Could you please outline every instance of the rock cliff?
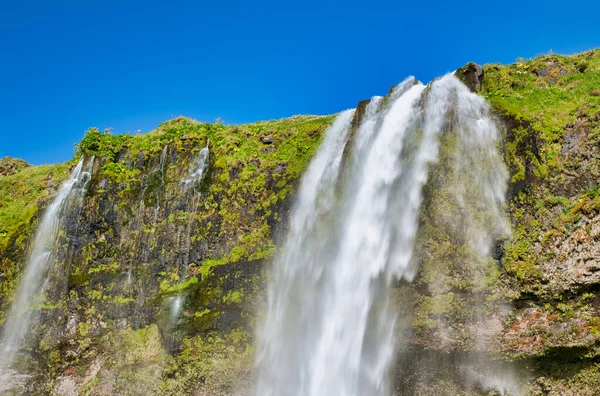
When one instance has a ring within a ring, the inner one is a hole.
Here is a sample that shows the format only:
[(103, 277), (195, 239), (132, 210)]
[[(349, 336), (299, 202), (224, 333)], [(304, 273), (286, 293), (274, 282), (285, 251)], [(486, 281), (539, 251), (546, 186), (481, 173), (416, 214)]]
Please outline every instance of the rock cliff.
[[(15, 159), (0, 159), (0, 324), (5, 321), (41, 212), (81, 155), (92, 164), (93, 177), (81, 211), (66, 214), (65, 225), (59, 236), (59, 257), (41, 316), (24, 344), (17, 364), (28, 375), (13, 379), (12, 392), (38, 394), (246, 394), (252, 383), (254, 320), (264, 301), (264, 274), (283, 233), (296, 186), (332, 117), (298, 116), (287, 119), (231, 127), (176, 117), (146, 135), (115, 135), (90, 129), (78, 146), (75, 160), (62, 164), (33, 167)], [(456, 367), (491, 364), (511, 367), (526, 394), (597, 394), (600, 384), (600, 155), (600, 50), (572, 56), (548, 55), (510, 65), (467, 65), (456, 72), (469, 88), (487, 98), (504, 132), (501, 150), (511, 173), (507, 192), (512, 235), (499, 237), (490, 261), (477, 268), (478, 276), (473, 278), (473, 263), (463, 248), (466, 229), (444, 230), (444, 216), (460, 217), (460, 204), (446, 199), (454, 185), (447, 181), (460, 176), (451, 165), (452, 132), (442, 135), (440, 157), (426, 186), (415, 257), (419, 270), (414, 283), (398, 283), (394, 289), (394, 304), (403, 319), (399, 327), (406, 349), (399, 352), (395, 388), (402, 394), (485, 394), (488, 390), (457, 380)], [(482, 350), (491, 351), (494, 362), (478, 360)], [(192, 177), (204, 159), (206, 163), (200, 178)], [(474, 327), (483, 335), (483, 344), (472, 337)], [(480, 312), (472, 311), (474, 301), (484, 301)], [(447, 206), (444, 213), (435, 212), (442, 202)], [(359, 125), (361, 111), (352, 123)]]

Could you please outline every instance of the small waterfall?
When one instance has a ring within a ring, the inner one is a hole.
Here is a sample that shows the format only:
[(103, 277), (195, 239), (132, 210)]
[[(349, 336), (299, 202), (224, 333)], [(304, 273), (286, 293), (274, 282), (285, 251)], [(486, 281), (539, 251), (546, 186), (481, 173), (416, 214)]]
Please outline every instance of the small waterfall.
[[(438, 157), (440, 136), (457, 128), (461, 130), (460, 151), (472, 157), (464, 163), (471, 167), (480, 165), (482, 156), (489, 159), (474, 182), (494, 183), (493, 188), (482, 187), (486, 199), (470, 209), (476, 214), (484, 205), (493, 204), (499, 217), (503, 208), (504, 169), (493, 144), (480, 145), (476, 143), (491, 135), (489, 116), (473, 97), (483, 100), (469, 92), (455, 76), (447, 75), (425, 87), (411, 77), (395, 88), (385, 103), (379, 96), (371, 99), (360, 124), (348, 142), (354, 110), (341, 113), (326, 134), (322, 144), (304, 176), (295, 200), (286, 242), (276, 257), (268, 285), (267, 312), (258, 332), (257, 366), (259, 374), (256, 394), (262, 396), (357, 396), (361, 395), (382, 396), (389, 394), (389, 370), (395, 356), (394, 316), (388, 306), (390, 285), (394, 279), (413, 280), (417, 269), (414, 265), (413, 250), (418, 229), (423, 186), (427, 183), (429, 170)], [(350, 150), (347, 172), (340, 172), (343, 152)], [(506, 224), (496, 218), (492, 218), (500, 229)], [(489, 249), (480, 249), (483, 255), (489, 254)]]
[(160, 186), (157, 188), (156, 205), (154, 217), (154, 223), (157, 222), (161, 204), (161, 199), (164, 192), (162, 192), (162, 188), (164, 188), (165, 182), (165, 174), (166, 160), (168, 152), (168, 144), (166, 144), (163, 149), (160, 159), (159, 164), (159, 168), (158, 172), (160, 172)]
[(174, 323), (178, 320), (179, 316), (181, 313), (183, 301), (183, 296), (178, 296), (174, 297), (170, 297), (168, 300), (170, 321)]
[(90, 161), (88, 170), (83, 170), (84, 161), (83, 156), (68, 179), (61, 187), (58, 193), (44, 213), (39, 224), (29, 259), (25, 268), (21, 283), (15, 295), (11, 310), (5, 325), (0, 352), (3, 366), (10, 367), (15, 356), (21, 347), (23, 340), (27, 335), (31, 325), (44, 302), (44, 292), (49, 281), (48, 277), (54, 265), (59, 264), (54, 262), (57, 245), (57, 240), (66, 211), (72, 210), (74, 201), (82, 199), (86, 192), (90, 181), (94, 158)]
[(209, 164), (209, 145), (210, 141), (211, 140), (207, 139), (206, 145), (199, 153), (197, 157), (193, 172), (180, 183), (187, 187), (193, 187), (202, 180), (205, 175), (207, 169)]
[(184, 305), (185, 299), (184, 295), (169, 296), (163, 301), (163, 305), (160, 322), (161, 331), (163, 338), (163, 345), (167, 351), (174, 351), (181, 340), (181, 334), (178, 329)]
[(168, 152), (168, 144), (164, 146), (160, 159), (159, 165), (163, 183), (164, 183), (165, 168), (166, 164), (166, 159)]
[[(180, 185), (185, 192), (186, 200), (185, 208), (186, 212), (193, 213), (198, 210), (198, 206), (202, 199), (202, 193), (198, 188), (200, 184), (206, 177), (210, 159), (210, 154), (209, 147), (210, 141), (207, 137), (206, 146), (200, 150), (194, 162), (191, 174), (190, 174), (180, 182)], [(193, 229), (194, 217), (190, 216), (183, 226), (184, 228), (180, 235), (179, 245), (180, 250), (184, 252), (184, 264), (186, 268), (189, 263), (189, 257), (191, 245), (191, 241), (190, 236)]]

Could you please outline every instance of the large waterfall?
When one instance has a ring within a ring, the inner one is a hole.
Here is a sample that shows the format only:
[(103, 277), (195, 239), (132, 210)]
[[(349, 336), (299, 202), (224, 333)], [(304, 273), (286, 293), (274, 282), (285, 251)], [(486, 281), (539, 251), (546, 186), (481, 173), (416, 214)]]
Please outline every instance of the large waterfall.
[[(395, 88), (387, 98), (373, 97), (360, 118), (354, 109), (342, 112), (327, 132), (321, 146), (302, 180), (292, 212), (287, 240), (275, 260), (268, 287), (268, 308), (258, 333), (257, 363), (259, 375), (256, 395), (264, 396), (330, 396), (388, 395), (390, 391), (389, 371), (395, 356), (395, 317), (389, 306), (389, 288), (394, 279), (413, 280), (417, 270), (413, 258), (414, 243), (419, 229), (419, 215), (429, 171), (438, 158), (440, 138), (445, 134), (458, 131), (456, 168), (472, 176), (471, 184), (461, 185), (456, 199), (473, 215), (468, 227), (470, 247), (483, 262), (488, 258), (493, 239), (506, 230), (506, 224), (502, 218), (506, 172), (496, 149), (498, 131), (491, 119), (485, 101), (469, 91), (454, 75), (448, 75), (424, 86), (411, 77)], [(493, 216), (481, 216), (477, 213), (492, 211)]]
[(45, 302), (45, 293), (48, 286), (49, 278), (52, 268), (56, 260), (57, 241), (66, 212), (75, 209), (81, 204), (80, 199), (84, 196), (91, 177), (91, 168), (94, 162), (92, 157), (89, 163), (88, 169), (84, 169), (84, 161), (82, 157), (68, 179), (60, 188), (58, 193), (51, 203), (45, 210), (38, 227), (29, 258), (25, 268), (21, 283), (16, 293), (11, 310), (6, 322), (0, 352), (2, 360), (1, 365), (5, 367), (10, 367), (15, 356), (21, 347), (31, 325), (39, 311)]

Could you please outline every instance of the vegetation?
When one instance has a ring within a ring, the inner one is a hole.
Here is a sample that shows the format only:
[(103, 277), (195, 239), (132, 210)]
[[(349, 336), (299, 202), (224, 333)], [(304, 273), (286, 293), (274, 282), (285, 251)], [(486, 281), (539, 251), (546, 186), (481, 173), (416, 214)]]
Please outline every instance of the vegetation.
[[(56, 287), (48, 291), (45, 303), (38, 308), (44, 317), (44, 325), (34, 331), (25, 346), (52, 370), (41, 367), (35, 369), (48, 375), (64, 372), (76, 379), (78, 390), (93, 393), (112, 383), (112, 392), (131, 387), (134, 382), (148, 392), (168, 392), (190, 386), (216, 389), (227, 385), (235, 375), (229, 364), (246, 371), (253, 354), (248, 345), (254, 300), (260, 298), (261, 262), (274, 254), (273, 236), (288, 207), (297, 182), (334, 116), (297, 116), (292, 118), (237, 126), (202, 123), (181, 117), (161, 124), (156, 130), (144, 135), (117, 135), (91, 128), (77, 147), (75, 157), (94, 158), (93, 178), (82, 209), (59, 234), (57, 257), (65, 258), (68, 265), (56, 265), (53, 281)], [(1, 203), (0, 208), (1, 308), (4, 316), (27, 254), (27, 245), (37, 218), (38, 209), (49, 202), (55, 190), (68, 175), (72, 162), (60, 165), (22, 168), (0, 178)], [(210, 162), (204, 179), (190, 186), (180, 183), (198, 167), (198, 152), (208, 144)], [(60, 346), (56, 331), (63, 331), (66, 317), (72, 317), (69, 347)], [(90, 365), (93, 360), (101, 362), (103, 371), (93, 372)], [(231, 348), (243, 351), (245, 359), (233, 358)], [(118, 374), (114, 381), (105, 379), (107, 370)], [(173, 306), (176, 300), (181, 306), (180, 311)]]
[(37, 220), (40, 207), (43, 207), (54, 189), (67, 178), (71, 163), (55, 165), (47, 165), (36, 167), (23, 167), (16, 172), (0, 176), (0, 290), (0, 324), (5, 320), (7, 306), (13, 295), (15, 286), (20, 278), (21, 270), (24, 264), (24, 253), (32, 236), (33, 227)]
[[(119, 135), (91, 128), (77, 146), (75, 158), (95, 156), (93, 178), (82, 209), (59, 235), (60, 255), (69, 259), (52, 274), (57, 285), (39, 307), (44, 321), (26, 347), (32, 356), (39, 356), (39, 372), (51, 373), (40, 380), (48, 394), (65, 379), (73, 379), (82, 393), (117, 393), (134, 387), (142, 393), (177, 394), (183, 392), (230, 393), (249, 384), (254, 305), (262, 300), (262, 264), (275, 253), (276, 235), (281, 230), (297, 184), (333, 116), (302, 116), (237, 126), (198, 122), (182, 117), (165, 122), (149, 134)], [(413, 310), (412, 341), (433, 349), (442, 347), (431, 336), (444, 322), (474, 323), (510, 298), (516, 307), (504, 316), (494, 316), (503, 328), (500, 343), (505, 359), (524, 359), (537, 379), (531, 391), (549, 392), (564, 389), (593, 389), (598, 383), (597, 346), (600, 339), (599, 302), (593, 284), (565, 275), (571, 246), (594, 237), (600, 211), (600, 50), (572, 56), (547, 55), (509, 65), (485, 65), (481, 92), (506, 127), (502, 149), (510, 169), (509, 214), (513, 226), (511, 238), (497, 240), (496, 260), (478, 261), (464, 242), (478, 229), (454, 230), (443, 227), (445, 219), (461, 215), (454, 190), (460, 176), (452, 173), (453, 133), (443, 135), (435, 178), (428, 183), (417, 244), (420, 273), (414, 285), (394, 292), (404, 309)], [(12, 161), (0, 175), (0, 324), (4, 321), (40, 213), (73, 166), (73, 161), (53, 166), (31, 167)], [(204, 179), (191, 186), (180, 183), (198, 167), (198, 152), (208, 145), (211, 157)], [(570, 352), (569, 378), (560, 377), (559, 369), (541, 361), (561, 350)], [(473, 298), (484, 299), (484, 312), (473, 312)], [(458, 337), (457, 347), (468, 348), (472, 340)], [(485, 215), (475, 220), (482, 224), (489, 220)]]
[[(595, 197), (600, 169), (593, 158), (600, 134), (600, 97), (596, 94), (600, 83), (600, 49), (572, 56), (551, 54), (530, 60), (520, 59), (512, 65), (487, 65), (483, 67), (484, 75), (482, 94), (487, 98), (509, 127), (505, 141), (505, 156), (511, 170), (514, 197), (510, 202), (514, 236), (507, 245), (504, 265), (520, 285), (523, 292), (533, 292), (542, 295), (549, 293), (540, 283), (542, 274), (541, 263), (552, 259), (553, 251), (548, 247), (558, 239), (567, 236), (574, 231), (582, 213), (587, 215), (596, 211), (599, 206)], [(539, 240), (544, 249), (534, 249)]]

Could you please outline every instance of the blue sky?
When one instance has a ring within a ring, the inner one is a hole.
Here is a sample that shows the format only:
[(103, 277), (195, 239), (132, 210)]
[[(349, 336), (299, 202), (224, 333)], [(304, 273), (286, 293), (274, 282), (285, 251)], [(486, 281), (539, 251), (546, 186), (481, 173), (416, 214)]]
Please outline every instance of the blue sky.
[(72, 158), (74, 144), (81, 139), (87, 127), (114, 127), (114, 133), (152, 129), (163, 121), (180, 114), (211, 123), (219, 116), (228, 125), (302, 114), (331, 114), (353, 106), (360, 100), (385, 92), (410, 74), (425, 82), (472, 61), (511, 63), (518, 57), (530, 57), (547, 52), (574, 53), (600, 46), (600, 1), (582, 0), (576, 2), (508, 0), (492, 2), (464, 0), (459, 2), (435, 1), (404, 2), (400, 1), (227, 1), (27, 0), (0, 0), (0, 155), (20, 157), (34, 164), (61, 162)]

